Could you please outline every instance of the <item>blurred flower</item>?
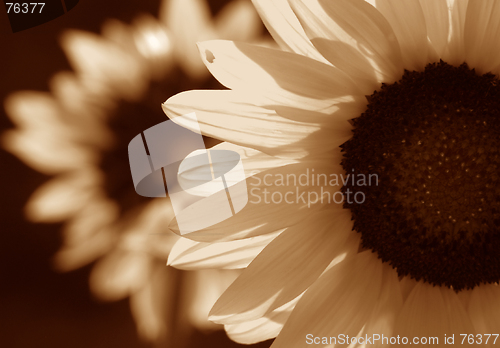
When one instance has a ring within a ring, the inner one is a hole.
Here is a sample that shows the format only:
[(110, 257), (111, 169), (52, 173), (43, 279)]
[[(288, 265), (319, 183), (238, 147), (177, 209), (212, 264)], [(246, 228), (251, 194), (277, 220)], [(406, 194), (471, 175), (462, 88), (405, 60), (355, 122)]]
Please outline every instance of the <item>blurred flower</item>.
[[(64, 32), (61, 43), (75, 72), (60, 72), (50, 81), (51, 93), (23, 91), (10, 95), (5, 102), (6, 111), (17, 127), (3, 135), (3, 146), (36, 170), (55, 177), (35, 191), (26, 206), (26, 215), (31, 221), (52, 223), (63, 222), (64, 245), (55, 257), (55, 266), (62, 271), (70, 271), (97, 260), (90, 277), (90, 287), (97, 298), (113, 301), (129, 297), (131, 308), (140, 336), (147, 340), (165, 342), (171, 328), (182, 332), (182, 321), (172, 317), (175, 298), (181, 297), (190, 323), (201, 329), (214, 328), (213, 324), (204, 319), (216, 298), (234, 278), (237, 271), (218, 271), (196, 272), (181, 279), (178, 273), (164, 264), (177, 237), (164, 228), (174, 214), (168, 199), (146, 199), (135, 194), (129, 168), (127, 147), (130, 140), (145, 129), (165, 120), (160, 105), (165, 93), (174, 94), (186, 88), (215, 86), (215, 82), (199, 59), (192, 59), (196, 41), (209, 38), (226, 37), (238, 40), (256, 39), (262, 29), (257, 16), (249, 1), (234, 1), (225, 6), (213, 20), (205, 0), (172, 0), (162, 2), (159, 19), (146, 15), (139, 16), (130, 26), (114, 19), (104, 23), (102, 36), (77, 30)], [(180, 280), (183, 284), (182, 293), (177, 295), (177, 284)], [(212, 289), (210, 294), (190, 286)]]
[[(486, 338), (500, 326), (500, 268), (498, 228), (498, 157), (500, 49), (500, 2), (492, 0), (419, 1), (309, 0), (253, 0), (263, 20), (283, 51), (227, 41), (212, 41), (199, 44), (200, 53), (210, 72), (229, 90), (184, 92), (168, 99), (163, 107), (169, 117), (188, 129), (190, 125), (178, 116), (195, 110), (202, 134), (230, 142), (215, 146), (241, 152), (252, 199), (238, 214), (216, 225), (184, 235), (193, 241), (177, 241), (168, 262), (197, 268), (251, 263), (223, 294), (211, 311), (211, 320), (225, 324), (228, 334), (238, 342), (251, 343), (278, 336), (272, 347), (302, 347), (312, 343), (327, 347), (336, 345), (332, 338), (360, 337), (359, 346), (385, 346), (421, 338), (437, 337), (441, 346), (446, 334), (465, 334), (476, 343), (486, 343)], [(379, 174), (380, 184), (358, 184), (342, 175)], [(349, 188), (363, 193), (364, 201), (349, 201)], [(387, 341), (364, 341), (375, 334), (387, 337)], [(320, 173), (329, 183), (310, 182)], [(177, 233), (179, 228), (174, 220), (170, 226)], [(255, 244), (264, 249), (256, 256)], [(330, 183), (335, 177), (343, 183)]]

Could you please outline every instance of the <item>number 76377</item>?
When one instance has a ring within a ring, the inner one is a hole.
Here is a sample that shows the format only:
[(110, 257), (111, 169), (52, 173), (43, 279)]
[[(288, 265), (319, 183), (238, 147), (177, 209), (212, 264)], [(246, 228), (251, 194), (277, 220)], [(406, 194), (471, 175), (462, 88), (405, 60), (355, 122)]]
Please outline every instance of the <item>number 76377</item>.
[(13, 13), (29, 13), (31, 7), (31, 11), (30, 13), (37, 13), (35, 12), (34, 12), (37, 7), (39, 7), (39, 11), (38, 13), (42, 13), (42, 10), (45, 4), (46, 3), (6, 3), (7, 7), (8, 5), (7, 13), (11, 13), (10, 12), (12, 9)]

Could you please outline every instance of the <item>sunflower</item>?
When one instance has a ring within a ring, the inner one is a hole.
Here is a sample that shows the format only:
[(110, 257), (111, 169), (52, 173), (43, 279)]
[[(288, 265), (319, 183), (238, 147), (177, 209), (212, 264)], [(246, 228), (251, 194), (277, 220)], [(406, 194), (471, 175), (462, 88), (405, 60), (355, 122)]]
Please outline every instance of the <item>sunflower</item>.
[[(211, 41), (198, 44), (201, 56), (211, 73), (228, 89), (216, 91), (189, 91), (173, 96), (162, 105), (167, 115), (181, 126), (191, 127), (181, 115), (195, 111), (202, 133), (228, 142), (213, 147), (236, 150), (243, 158), (249, 202), (238, 214), (216, 225), (184, 235), (191, 242), (178, 241), (168, 259), (172, 266), (229, 267), (253, 257), (255, 245), (266, 245), (216, 303), (209, 318), (224, 325), (230, 337), (241, 343), (253, 343), (278, 336), (271, 347), (331, 346), (350, 343), (369, 346), (418, 343), (447, 344), (494, 344), (500, 324), (500, 257), (500, 221), (498, 173), (500, 162), (499, 120), (500, 32), (500, 2), (491, 0), (383, 1), (345, 0), (253, 0), (261, 18), (281, 49), (264, 48), (237, 42)], [(175, 219), (169, 227), (179, 232)]]
[[(54, 258), (55, 268), (61, 271), (72, 271), (95, 261), (90, 277), (90, 288), (99, 300), (114, 301), (128, 298), (139, 334), (143, 339), (159, 343), (187, 334), (195, 327), (201, 330), (219, 328), (206, 320), (206, 315), (218, 296), (234, 279), (238, 272), (217, 270), (180, 274), (164, 264), (177, 237), (163, 228), (174, 215), (168, 199), (146, 199), (137, 195), (130, 180), (127, 146), (133, 136), (164, 120), (164, 115), (158, 107), (165, 93), (173, 94), (186, 88), (209, 87), (215, 84), (200, 59), (192, 59), (196, 40), (221, 37), (243, 40), (257, 39), (262, 27), (250, 3), (242, 1), (228, 3), (214, 19), (205, 0), (173, 0), (162, 2), (159, 19), (149, 15), (138, 16), (131, 25), (111, 19), (104, 23), (101, 35), (75, 30), (65, 31), (62, 36), (62, 46), (75, 72), (58, 72), (50, 82), (51, 92), (19, 91), (9, 96), (5, 102), (6, 111), (17, 127), (2, 135), (3, 146), (36, 170), (53, 177), (33, 193), (25, 208), (27, 218), (34, 222), (63, 223), (63, 245)], [(181, 300), (180, 317), (173, 318), (175, 300)]]

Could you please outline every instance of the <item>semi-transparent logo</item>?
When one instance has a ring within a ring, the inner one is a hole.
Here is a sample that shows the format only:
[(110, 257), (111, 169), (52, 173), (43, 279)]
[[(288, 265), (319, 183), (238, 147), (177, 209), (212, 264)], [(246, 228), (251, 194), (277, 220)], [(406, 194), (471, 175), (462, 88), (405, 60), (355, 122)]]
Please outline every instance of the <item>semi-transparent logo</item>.
[(133, 138), (128, 147), (130, 167), (135, 190), (139, 195), (147, 197), (165, 197), (168, 192), (181, 234), (186, 234), (209, 227), (229, 218), (239, 212), (248, 203), (248, 197), (244, 171), (240, 155), (236, 152), (228, 150), (209, 150), (205, 149), (195, 112), (181, 116), (191, 125), (194, 132), (178, 125), (171, 121), (165, 121), (150, 128)]

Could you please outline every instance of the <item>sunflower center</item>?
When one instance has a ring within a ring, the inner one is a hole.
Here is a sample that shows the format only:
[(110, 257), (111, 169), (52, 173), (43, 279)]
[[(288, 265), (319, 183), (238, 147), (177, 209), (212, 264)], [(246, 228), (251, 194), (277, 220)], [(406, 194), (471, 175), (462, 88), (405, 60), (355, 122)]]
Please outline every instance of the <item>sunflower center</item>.
[(470, 289), (479, 284), (500, 281), (500, 180), (498, 171), (500, 167), (500, 83), (493, 74), (479, 76), (465, 64), (457, 68), (441, 62), (428, 65), (423, 72), (406, 71), (401, 80), (391, 85), (382, 85), (381, 89), (368, 97), (369, 103), (366, 111), (353, 121), (353, 137), (341, 146), (345, 155), (342, 164), (347, 173), (377, 174), (379, 185), (358, 186), (350, 179), (342, 189), (344, 193), (362, 191), (366, 198), (361, 205), (346, 199), (345, 207), (352, 211), (355, 230), (361, 233), (363, 247), (373, 249), (384, 262), (389, 262), (401, 276), (409, 276), (435, 285), (452, 286), (454, 290)]

